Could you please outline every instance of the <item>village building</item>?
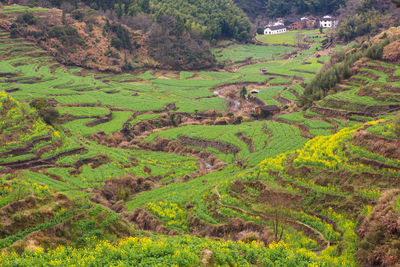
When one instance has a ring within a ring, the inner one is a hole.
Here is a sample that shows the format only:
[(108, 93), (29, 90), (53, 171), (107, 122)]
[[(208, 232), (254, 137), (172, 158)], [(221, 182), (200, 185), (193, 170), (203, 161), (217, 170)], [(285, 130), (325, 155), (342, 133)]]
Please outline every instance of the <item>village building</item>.
[(317, 18), (313, 17), (308, 17), (308, 20), (305, 21), (306, 29), (315, 29), (319, 27), (319, 23)]
[(275, 115), (280, 113), (280, 109), (278, 106), (274, 105), (265, 105), (263, 106), (259, 106), (255, 108), (254, 113), (258, 118), (266, 118), (272, 115)]
[(271, 25), (274, 26), (284, 25), (284, 20), (285, 22), (284, 18), (278, 18), (272, 23), (270, 23), (270, 27)]
[(319, 21), (316, 17), (312, 16), (305, 16), (307, 17), (303, 17), (300, 19), (302, 23), (303, 27), (303, 29), (315, 29), (319, 27)]
[(301, 20), (298, 20), (296, 21), (291, 24), (290, 23), (289, 29), (294, 31), (297, 30), (301, 30), (303, 29), (305, 25)]
[(278, 106), (274, 105), (267, 105), (263, 107), (262, 108), (262, 109), (269, 112), (273, 114), (278, 114), (280, 112), (280, 108)]
[(266, 27), (264, 30), (264, 34), (267, 35), (275, 34), (279, 34), (283, 33), (287, 31), (286, 26), (282, 25), (270, 26), (271, 25), (267, 26)]
[(325, 28), (331, 28), (337, 26), (338, 22), (338, 20), (334, 17), (327, 15), (320, 19), (320, 27)]
[(262, 68), (261, 70), (260, 68), (260, 75), (267, 75), (267, 69), (266, 68)]

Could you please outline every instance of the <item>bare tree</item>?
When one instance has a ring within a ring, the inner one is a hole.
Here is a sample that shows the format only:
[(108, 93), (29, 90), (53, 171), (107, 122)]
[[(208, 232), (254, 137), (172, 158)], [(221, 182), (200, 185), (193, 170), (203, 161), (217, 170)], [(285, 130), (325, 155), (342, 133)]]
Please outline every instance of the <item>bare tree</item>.
[(284, 229), (283, 225), (285, 218), (286, 217), (282, 216), (282, 207), (280, 206), (275, 206), (274, 209), (273, 220), (273, 224), (274, 240), (277, 242), (281, 241), (283, 235)]
[(71, 3), (67, 2), (66, 3), (65, 1), (61, 4), (60, 9), (62, 9), (64, 12), (69, 13), (74, 10), (74, 6)]
[(274, 239), (277, 243), (282, 239), (285, 228), (285, 223), (287, 222), (287, 218), (286, 211), (292, 207), (294, 203), (293, 196), (289, 193), (283, 191), (279, 191), (271, 189), (267, 189), (262, 191), (260, 196), (265, 203), (268, 203), (272, 210), (269, 214), (272, 218)]

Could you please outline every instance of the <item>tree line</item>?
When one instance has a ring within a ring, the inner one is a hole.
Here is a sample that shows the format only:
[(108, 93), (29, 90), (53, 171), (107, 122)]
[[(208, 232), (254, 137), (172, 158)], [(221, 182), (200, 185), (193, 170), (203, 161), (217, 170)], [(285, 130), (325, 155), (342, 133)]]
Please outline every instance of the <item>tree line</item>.
[(281, 17), (292, 15), (313, 14), (318, 15), (331, 14), (336, 12), (339, 8), (345, 4), (346, 0), (295, 0), (265, 0), (266, 11), (268, 16), (272, 18)]

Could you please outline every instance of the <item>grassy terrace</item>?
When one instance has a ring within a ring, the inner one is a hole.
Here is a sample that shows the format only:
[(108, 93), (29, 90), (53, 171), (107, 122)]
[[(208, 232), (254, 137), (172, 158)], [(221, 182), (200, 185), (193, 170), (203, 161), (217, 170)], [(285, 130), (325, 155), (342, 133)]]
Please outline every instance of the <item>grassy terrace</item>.
[(257, 35), (257, 40), (258, 40), (265, 43), (274, 44), (283, 44), (294, 45), (300, 41), (305, 37), (310, 37), (315, 36), (319, 34), (319, 30), (315, 30), (311, 31), (301, 30), (303, 31), (289, 31), (284, 34), (268, 35)]
[(353, 111), (361, 114), (354, 115), (350, 118), (360, 121), (365, 121), (372, 120), (371, 115), (380, 116), (384, 116), (389, 106), (395, 106), (400, 104), (399, 95), (394, 88), (398, 87), (399, 83), (395, 77), (398, 66), (394, 64), (373, 61), (370, 60), (364, 64), (357, 75), (352, 76), (349, 80), (343, 81), (337, 86), (339, 92), (329, 95), (317, 103), (318, 107), (328, 108), (341, 111)]
[(228, 60), (234, 62), (238, 62), (251, 59), (252, 60), (269, 60), (276, 59), (288, 52), (295, 50), (293, 47), (277, 46), (268, 46), (268, 47), (253, 45), (244, 45), (234, 44), (222, 49), (213, 49), (218, 61), (226, 61)]

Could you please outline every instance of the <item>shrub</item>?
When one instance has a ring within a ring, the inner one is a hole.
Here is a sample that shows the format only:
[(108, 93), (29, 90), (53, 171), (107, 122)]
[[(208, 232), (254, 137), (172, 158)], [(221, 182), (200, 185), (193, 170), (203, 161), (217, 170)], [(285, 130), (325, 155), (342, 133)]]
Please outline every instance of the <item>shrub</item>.
[(32, 25), (36, 24), (38, 19), (31, 12), (27, 12), (17, 18), (17, 22), (24, 24)]
[(22, 211), (20, 211), (12, 215), (12, 219), (15, 221), (20, 223), (25, 222), (28, 220), (29, 215), (28, 215)]
[(53, 107), (47, 107), (39, 111), (39, 116), (48, 124), (53, 124), (58, 120), (59, 116), (59, 112)]
[(43, 98), (36, 98), (32, 100), (30, 104), (30, 107), (34, 108), (38, 110), (51, 106), (51, 105), (48, 101), (47, 99)]
[(369, 48), (368, 49), (366, 52), (366, 56), (372, 59), (376, 60), (380, 60), (382, 59), (383, 51), (384, 47), (390, 43), (389, 40), (386, 39), (386, 40), (380, 43), (374, 45)]
[(49, 38), (57, 38), (64, 46), (73, 47), (76, 45), (83, 45), (84, 41), (80, 38), (76, 29), (70, 26), (52, 26), (47, 32)]
[(73, 10), (71, 13), (71, 16), (75, 19), (81, 21), (84, 19), (85, 15), (84, 11), (80, 9), (75, 9), (77, 10)]
[(117, 49), (121, 49), (121, 48), (129, 50), (132, 50), (132, 44), (130, 38), (129, 32), (125, 27), (120, 24), (111, 24), (107, 21), (103, 29), (105, 33), (113, 33), (117, 36), (113, 36), (111, 40), (111, 46), (115, 47)]
[(245, 86), (243, 86), (242, 90), (240, 92), (240, 97), (244, 99), (245, 99), (247, 94), (247, 90)]
[(35, 100), (34, 98), (30, 104), (31, 107), (36, 109), (38, 113), (39, 116), (48, 124), (54, 124), (58, 119), (60, 114), (59, 113), (47, 100), (48, 99), (40, 98), (36, 98)]
[(121, 200), (126, 201), (129, 199), (131, 192), (130, 188), (127, 188), (122, 187), (118, 188), (118, 189), (116, 193), (116, 197), (117, 201)]
[(10, 27), (10, 37), (13, 38), (17, 38), (19, 34), (18, 28), (16, 24), (14, 22)]

